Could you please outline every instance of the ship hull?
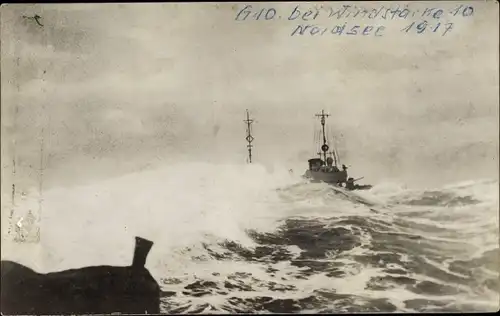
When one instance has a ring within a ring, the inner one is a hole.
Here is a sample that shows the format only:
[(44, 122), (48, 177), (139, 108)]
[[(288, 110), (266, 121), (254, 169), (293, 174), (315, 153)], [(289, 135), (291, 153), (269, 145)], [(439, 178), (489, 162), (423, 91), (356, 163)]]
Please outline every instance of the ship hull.
[(342, 171), (336, 172), (314, 171), (316, 170), (307, 170), (304, 176), (314, 182), (324, 182), (329, 184), (338, 185), (339, 183), (343, 183), (347, 181), (347, 172)]

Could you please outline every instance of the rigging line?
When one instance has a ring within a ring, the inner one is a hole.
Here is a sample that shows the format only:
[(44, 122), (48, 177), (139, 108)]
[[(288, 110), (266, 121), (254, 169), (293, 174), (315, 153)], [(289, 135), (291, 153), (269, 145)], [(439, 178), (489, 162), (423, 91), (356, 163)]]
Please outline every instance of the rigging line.
[(339, 164), (341, 164), (341, 162), (338, 149), (338, 139), (339, 138), (335, 137), (335, 143), (334, 148), (336, 153), (337, 159)]
[(319, 151), (319, 147), (320, 137), (319, 130), (316, 129), (316, 127), (314, 127), (314, 136), (313, 149), (316, 153), (317, 152)]
[(328, 127), (329, 131), (328, 134), (330, 138), (329, 144), (330, 143), (332, 147), (335, 147), (335, 138), (333, 130), (333, 128), (331, 125)]
[(332, 147), (332, 151), (330, 153), (331, 156), (333, 156), (335, 165), (337, 166), (338, 164), (338, 154), (336, 148), (336, 142), (335, 144), (336, 139), (333, 126), (329, 125), (328, 128), (328, 134), (330, 138), (330, 143)]
[(319, 154), (321, 157), (321, 139), (322, 137), (320, 128), (319, 130), (318, 128), (317, 133), (316, 147), (315, 149)]
[(318, 144), (317, 146), (318, 142), (318, 134), (316, 129), (314, 129), (314, 138), (313, 147), (313, 151), (316, 152), (318, 151)]
[(311, 149), (314, 151), (316, 151), (316, 129), (313, 125), (313, 137)]

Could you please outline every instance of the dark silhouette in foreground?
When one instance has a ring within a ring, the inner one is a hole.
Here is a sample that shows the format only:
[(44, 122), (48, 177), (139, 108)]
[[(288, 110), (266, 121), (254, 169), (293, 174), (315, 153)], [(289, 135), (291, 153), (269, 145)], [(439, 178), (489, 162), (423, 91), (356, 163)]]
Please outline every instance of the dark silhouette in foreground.
[(104, 314), (117, 312), (131, 314), (160, 313), (160, 287), (145, 267), (146, 258), (154, 242), (136, 236), (135, 250), (132, 265), (128, 267), (102, 266), (95, 266), (44, 274), (38, 273), (13, 261), (1, 261), (1, 314), (84, 314), (95, 313)]

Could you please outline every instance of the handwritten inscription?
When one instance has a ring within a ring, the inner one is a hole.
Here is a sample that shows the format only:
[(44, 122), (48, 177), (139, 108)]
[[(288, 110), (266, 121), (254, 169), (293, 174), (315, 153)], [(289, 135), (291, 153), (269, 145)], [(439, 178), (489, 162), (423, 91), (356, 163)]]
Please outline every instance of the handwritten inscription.
[[(384, 25), (384, 21), (396, 20), (403, 21), (408, 21), (406, 25), (398, 31), (404, 34), (436, 34), (444, 36), (454, 30), (455, 19), (466, 19), (474, 16), (474, 6), (461, 4), (449, 9), (436, 7), (414, 8), (407, 6), (388, 7), (384, 5), (380, 7), (368, 9), (358, 5), (343, 5), (335, 7), (322, 5), (313, 7), (307, 7), (303, 5), (297, 5), (289, 9), (277, 9), (273, 7), (255, 7), (251, 5), (243, 5), (236, 11), (235, 20), (239, 22), (260, 21), (285, 21), (298, 23), (291, 28), (290, 36), (319, 36), (327, 34), (331, 35), (364, 36), (380, 37), (385, 35), (389, 25)], [(330, 25), (321, 25), (318, 20), (334, 22)], [(360, 23), (362, 19), (365, 23)]]
[(429, 32), (433, 32), (435, 33), (439, 31), (441, 31), (443, 36), (447, 34), (453, 27), (453, 23), (446, 23), (442, 25), (441, 23), (438, 23), (434, 26), (429, 26), (427, 21), (424, 21), (417, 24), (413, 22), (402, 30), (402, 31), (407, 32), (415, 30), (418, 34), (425, 32), (428, 28)]
[(348, 26), (346, 22), (342, 25), (337, 25), (330, 28), (307, 24), (305, 25), (299, 25), (295, 28), (291, 34), (291, 36), (298, 35), (303, 35), (307, 34), (312, 35), (324, 35), (325, 33), (341, 35), (343, 34), (348, 35), (378, 36), (382, 36), (385, 26), (377, 26), (365, 25), (367, 26), (360, 25)]

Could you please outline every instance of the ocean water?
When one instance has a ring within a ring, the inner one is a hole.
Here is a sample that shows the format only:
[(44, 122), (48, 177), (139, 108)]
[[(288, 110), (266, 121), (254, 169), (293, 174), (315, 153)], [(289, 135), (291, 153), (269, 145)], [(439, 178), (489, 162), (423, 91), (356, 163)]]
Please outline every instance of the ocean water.
[(42, 209), (38, 211), (39, 193), (29, 193), (16, 203), (14, 218), (31, 210), (39, 217), (41, 240), (36, 244), (3, 243), (3, 259), (15, 260), (40, 272), (47, 272), (93, 265), (129, 265), (132, 260), (135, 235), (147, 238), (155, 242), (146, 265), (162, 288), (162, 312), (172, 313), (381, 312), (464, 312), (495, 311), (499, 309), (499, 272), (500, 268), (498, 180), (479, 180), (452, 184), (438, 188), (414, 189), (407, 185), (392, 183), (377, 184), (369, 191), (347, 193), (324, 184), (309, 183), (300, 177), (300, 172), (291, 173), (279, 167), (270, 169), (257, 165), (219, 165), (204, 163), (185, 163), (128, 175), (89, 185), (50, 189), (42, 193)]

